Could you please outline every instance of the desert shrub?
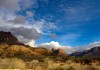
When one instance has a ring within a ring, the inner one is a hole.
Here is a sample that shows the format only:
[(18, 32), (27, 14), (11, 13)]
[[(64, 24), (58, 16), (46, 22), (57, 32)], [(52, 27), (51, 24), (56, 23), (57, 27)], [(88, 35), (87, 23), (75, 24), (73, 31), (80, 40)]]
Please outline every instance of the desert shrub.
[[(32, 59), (33, 55), (37, 54), (35, 53), (28, 48), (27, 48), (23, 46), (13, 45), (9, 47), (10, 48), (5, 49), (2, 55), (2, 57), (15, 57), (25, 60), (29, 59), (27, 60), (33, 59), (33, 57)], [(1, 49), (1, 51), (2, 51), (2, 50)]]
[(53, 60), (48, 57), (47, 57), (43, 59), (43, 62), (48, 63), (48, 61), (49, 61)]
[(49, 57), (54, 61), (60, 61), (64, 62), (68, 59), (62, 56), (51, 56), (53, 57)]
[(100, 60), (97, 65), (99, 65), (100, 67)]
[(46, 57), (47, 56), (41, 55), (37, 56), (33, 56), (30, 58), (28, 58), (34, 60), (32, 59), (37, 60), (40, 62), (43, 62)]
[(33, 48), (33, 49), (34, 52), (44, 55), (42, 54), (46, 55), (47, 53), (48, 52), (46, 48)]
[(48, 70), (46, 69), (48, 68), (43, 65), (40, 66), (40, 65), (36, 67), (35, 70)]
[(0, 69), (25, 69), (25, 62), (20, 59), (14, 58), (3, 58), (5, 59), (0, 59)]
[(72, 60), (68, 60), (64, 63), (69, 64), (73, 63), (73, 61)]
[(35, 69), (36, 67), (39, 63), (39, 61), (37, 60), (33, 60), (31, 61), (26, 63), (27, 68), (31, 69)]
[(0, 55), (2, 55), (4, 51), (4, 50), (0, 48)]
[(65, 70), (76, 70), (71, 66), (67, 69)]
[(3, 49), (5, 49), (9, 47), (9, 45), (5, 44), (1, 43), (3, 44), (0, 44), (0, 48)]
[(59, 67), (55, 69), (53, 70), (65, 70), (63, 68)]
[(89, 66), (85, 69), (88, 70), (99, 70), (99, 69), (92, 66)]
[(9, 47), (9, 45), (5, 44), (0, 44), (0, 56), (3, 54), (5, 49)]

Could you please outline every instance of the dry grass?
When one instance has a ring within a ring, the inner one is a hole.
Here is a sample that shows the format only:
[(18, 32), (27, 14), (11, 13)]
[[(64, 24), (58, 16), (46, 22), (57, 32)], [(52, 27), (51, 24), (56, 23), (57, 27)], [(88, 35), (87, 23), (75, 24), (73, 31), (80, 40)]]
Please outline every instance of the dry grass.
[(26, 62), (26, 65), (28, 69), (35, 69), (36, 67), (39, 63), (39, 61), (37, 60), (33, 60), (29, 62)]
[(76, 63), (71, 61), (72, 60), (68, 60), (65, 62), (56, 61), (56, 62), (48, 58), (45, 58), (43, 62), (39, 62), (38, 60), (34, 60), (34, 58), (32, 61), (28, 61), (26, 62), (20, 59), (16, 58), (3, 58), (5, 59), (0, 59), (0, 69), (23, 69), (27, 70), (25, 69), (39, 70), (100, 70), (100, 66), (98, 62), (94, 63), (91, 64), (93, 65), (85, 65), (87, 64), (84, 65), (80, 63)]
[[(92, 63), (92, 65), (88, 65), (84, 64), (84, 65), (80, 63), (76, 63), (71, 61), (72, 60), (67, 60), (65, 63), (59, 62), (60, 63), (56, 62), (49, 62), (49, 63), (48, 67), (49, 65), (49, 70), (100, 70), (100, 65), (97, 64), (99, 63)], [(50, 65), (51, 65), (51, 66), (50, 67)]]
[(0, 69), (25, 69), (25, 62), (20, 59), (14, 58), (3, 58), (5, 59), (0, 59)]

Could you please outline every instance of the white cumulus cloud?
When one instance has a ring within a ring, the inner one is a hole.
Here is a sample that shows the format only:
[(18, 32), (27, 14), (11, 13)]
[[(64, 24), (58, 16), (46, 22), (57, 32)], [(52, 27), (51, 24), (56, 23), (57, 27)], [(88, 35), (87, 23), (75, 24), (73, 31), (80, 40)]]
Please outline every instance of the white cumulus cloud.
[(36, 46), (39, 47), (43, 47), (51, 50), (52, 48), (56, 49), (60, 49), (59, 48), (64, 50), (67, 54), (69, 54), (76, 51), (77, 49), (73, 47), (69, 46), (66, 46), (60, 45), (58, 42), (52, 41), (49, 43), (43, 43)]

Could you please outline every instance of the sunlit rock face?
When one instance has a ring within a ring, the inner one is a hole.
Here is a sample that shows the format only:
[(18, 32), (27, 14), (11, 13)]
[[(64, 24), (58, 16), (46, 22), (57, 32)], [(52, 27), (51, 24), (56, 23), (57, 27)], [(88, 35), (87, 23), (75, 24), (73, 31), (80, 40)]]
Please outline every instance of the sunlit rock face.
[(14, 36), (10, 33), (12, 32), (6, 32), (0, 31), (0, 43), (5, 43), (9, 45), (19, 44), (18, 43), (18, 39)]
[(30, 58), (30, 57), (33, 58), (33, 56), (39, 56), (37, 55), (42, 56), (40, 55), (49, 56), (66, 56), (65, 51), (63, 49), (57, 48), (59, 49), (54, 49), (50, 50), (46, 48), (40, 47), (31, 47), (28, 45), (26, 45), (17, 41), (19, 40), (14, 36), (13, 36), (11, 32), (6, 32), (0, 31), (0, 56), (4, 58), (5, 57), (16, 57), (24, 59), (23, 58), (23, 57)]

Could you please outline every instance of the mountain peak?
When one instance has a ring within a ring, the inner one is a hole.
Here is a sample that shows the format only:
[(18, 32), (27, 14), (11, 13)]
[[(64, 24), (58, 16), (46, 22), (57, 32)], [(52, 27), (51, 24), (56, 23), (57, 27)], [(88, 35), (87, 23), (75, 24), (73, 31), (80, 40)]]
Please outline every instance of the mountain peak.
[(11, 32), (6, 32), (0, 31), (0, 43), (5, 43), (9, 45), (13, 45), (18, 43), (18, 39), (14, 36), (13, 36)]
[(97, 46), (90, 49), (91, 50), (86, 50), (82, 52), (75, 52), (70, 55), (73, 56), (100, 56), (100, 46)]
[[(0, 31), (0, 51), (1, 49), (0, 53), (2, 53), (0, 55), (2, 55), (2, 57), (11, 57), (15, 56), (20, 57), (21, 54), (21, 58), (23, 56), (30, 57), (36, 55), (36, 56), (39, 55), (49, 56), (50, 55), (61, 56), (65, 56), (66, 55), (63, 49), (55, 49), (51, 51), (51, 50), (44, 48), (39, 47), (41, 48), (38, 47), (31, 47), (22, 43), (18, 42), (18, 39), (14, 36), (13, 36), (11, 32), (6, 32)], [(5, 51), (7, 52), (4, 52)]]

